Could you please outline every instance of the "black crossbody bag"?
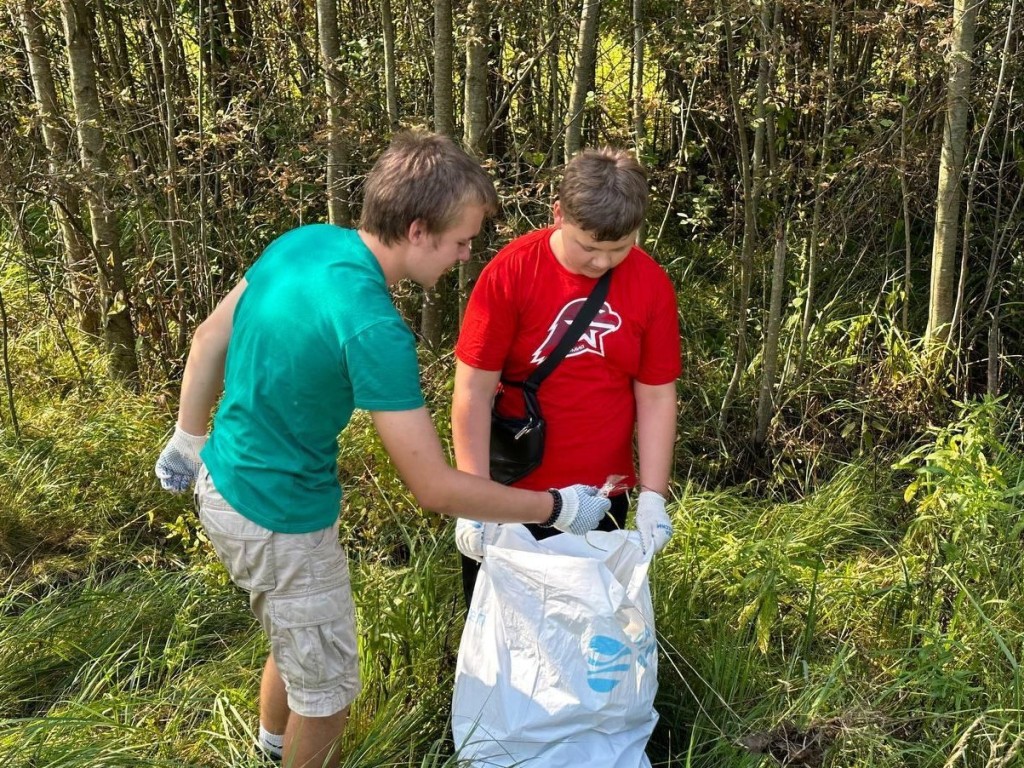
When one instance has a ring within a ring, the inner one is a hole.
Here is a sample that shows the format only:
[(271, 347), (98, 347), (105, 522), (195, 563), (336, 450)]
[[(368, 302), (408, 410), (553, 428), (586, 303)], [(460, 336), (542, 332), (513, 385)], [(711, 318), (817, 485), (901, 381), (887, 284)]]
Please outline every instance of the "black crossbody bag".
[(490, 456), (490, 475), (493, 480), (508, 485), (521, 479), (541, 465), (543, 457), (546, 429), (538, 397), (538, 391), (541, 384), (575, 345), (595, 316), (607, 297), (612, 270), (609, 270), (600, 278), (572, 323), (553, 352), (524, 381), (515, 382), (502, 379), (503, 386), (522, 388), (525, 411), (524, 417), (506, 417), (498, 415), (496, 407), (501, 396), (496, 397), (491, 413)]

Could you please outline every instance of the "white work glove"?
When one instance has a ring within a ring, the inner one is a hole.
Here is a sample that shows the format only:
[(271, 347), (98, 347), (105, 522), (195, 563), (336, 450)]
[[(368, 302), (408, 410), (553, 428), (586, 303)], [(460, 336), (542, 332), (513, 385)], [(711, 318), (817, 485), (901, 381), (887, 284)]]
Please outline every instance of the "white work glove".
[(207, 441), (207, 435), (196, 436), (188, 433), (176, 426), (175, 431), (158, 458), (155, 469), (155, 473), (163, 489), (176, 493), (186, 492), (196, 479), (201, 465), (199, 453)]
[(665, 510), (665, 498), (653, 491), (643, 491), (639, 494), (637, 509), (635, 517), (636, 528), (640, 532), (643, 551), (652, 555), (660, 551), (667, 544), (673, 533), (673, 527), (670, 519)]
[(563, 532), (581, 535), (594, 529), (610, 510), (611, 503), (609, 499), (598, 495), (598, 489), (592, 486), (576, 484), (572, 486), (555, 490), (561, 499), (561, 510), (557, 518), (550, 525)]
[(479, 562), (483, 560), (485, 546), (492, 542), (497, 531), (497, 523), (484, 523), (470, 519), (458, 518), (455, 527), (455, 540), (458, 550), (464, 555)]

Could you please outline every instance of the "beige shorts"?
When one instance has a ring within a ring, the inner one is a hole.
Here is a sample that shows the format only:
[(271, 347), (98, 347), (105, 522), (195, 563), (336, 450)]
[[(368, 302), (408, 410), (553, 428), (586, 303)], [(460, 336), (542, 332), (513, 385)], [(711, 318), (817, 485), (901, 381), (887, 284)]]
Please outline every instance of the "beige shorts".
[(339, 542), (337, 522), (333, 527), (305, 534), (283, 534), (266, 529), (236, 512), (217, 490), (204, 466), (197, 479), (195, 495), (199, 518), (218, 555), (235, 584), (249, 593), (251, 608), (269, 638), (273, 657), (285, 683), (289, 708), (300, 716), (319, 717), (332, 715), (349, 706), (359, 692), (360, 685), (354, 609), (347, 560)]

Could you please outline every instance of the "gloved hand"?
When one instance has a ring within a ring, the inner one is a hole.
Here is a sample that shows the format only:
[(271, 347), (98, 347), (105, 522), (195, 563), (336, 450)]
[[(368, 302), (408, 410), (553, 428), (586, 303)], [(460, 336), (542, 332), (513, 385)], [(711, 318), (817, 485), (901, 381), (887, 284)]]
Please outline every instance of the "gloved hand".
[(561, 511), (551, 526), (561, 531), (581, 535), (594, 529), (610, 510), (611, 503), (609, 499), (598, 495), (598, 489), (592, 486), (578, 484), (555, 491), (561, 498)]
[(458, 549), (463, 555), (482, 563), (485, 546), (492, 541), (497, 530), (497, 523), (483, 523), (472, 519), (457, 518), (455, 532), (455, 541)]
[(653, 491), (643, 491), (639, 494), (637, 509), (635, 517), (636, 528), (641, 534), (642, 547), (644, 552), (653, 554), (658, 552), (667, 544), (673, 533), (673, 527), (670, 519), (665, 510), (665, 498)]
[(206, 435), (196, 436), (188, 433), (176, 426), (175, 431), (158, 458), (155, 469), (155, 473), (164, 489), (176, 493), (186, 492), (196, 479), (201, 465), (199, 454), (207, 439)]

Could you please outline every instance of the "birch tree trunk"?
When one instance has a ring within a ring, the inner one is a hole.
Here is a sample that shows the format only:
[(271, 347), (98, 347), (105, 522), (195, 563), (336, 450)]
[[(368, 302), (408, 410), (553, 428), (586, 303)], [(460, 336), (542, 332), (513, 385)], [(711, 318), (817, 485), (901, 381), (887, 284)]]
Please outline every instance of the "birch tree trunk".
[(384, 51), (385, 90), (389, 127), (390, 131), (394, 132), (399, 127), (399, 113), (396, 78), (395, 43), (395, 31), (391, 4), (391, 0), (381, 0), (381, 10)]
[(949, 340), (954, 308), (954, 290), (961, 193), (960, 184), (964, 163), (967, 122), (970, 110), (969, 93), (972, 54), (980, 0), (954, 0), (952, 45), (936, 205), (931, 271), (928, 324), (925, 336), (929, 346), (945, 346)]
[(583, 118), (588, 92), (595, 78), (596, 68), (598, 32), (601, 3), (600, 0), (584, 0), (579, 29), (576, 56), (576, 65), (570, 97), (569, 109), (566, 118), (566, 129), (564, 145), (566, 163), (581, 149)]
[(345, 193), (344, 176), (348, 158), (343, 126), (341, 101), (345, 92), (343, 77), (338, 68), (339, 52), (339, 37), (337, 7), (336, 0), (317, 0), (318, 33), (328, 108), (328, 131), (326, 185), (329, 223), (346, 228), (351, 223), (347, 197)]
[(36, 0), (25, 0), (21, 5), (22, 29), (33, 86), (41, 120), (41, 132), (48, 155), (48, 170), (55, 186), (56, 199), (52, 205), (64, 249), (68, 280), (68, 287), (81, 330), (91, 337), (96, 337), (100, 331), (100, 316), (90, 296), (90, 285), (95, 281), (91, 268), (93, 261), (80, 213), (81, 199), (78, 189), (67, 182), (67, 162), (71, 155), (70, 140), (59, 106), (50, 62), (48, 45)]
[(117, 222), (111, 207), (109, 185), (109, 166), (105, 151), (101, 112), (96, 85), (93, 45), (89, 35), (92, 17), (89, 0), (62, 0), (61, 6), (68, 53), (70, 77), (87, 205), (89, 210), (93, 250), (99, 273), (100, 301), (104, 341), (108, 350), (110, 372), (115, 378), (138, 385), (138, 365), (135, 346), (135, 333), (130, 314), (130, 299), (123, 259), (120, 249)]

